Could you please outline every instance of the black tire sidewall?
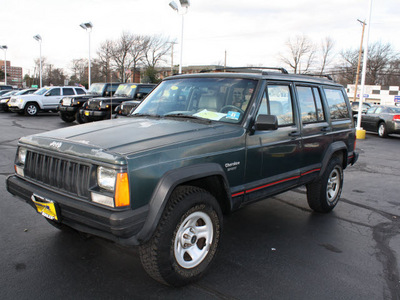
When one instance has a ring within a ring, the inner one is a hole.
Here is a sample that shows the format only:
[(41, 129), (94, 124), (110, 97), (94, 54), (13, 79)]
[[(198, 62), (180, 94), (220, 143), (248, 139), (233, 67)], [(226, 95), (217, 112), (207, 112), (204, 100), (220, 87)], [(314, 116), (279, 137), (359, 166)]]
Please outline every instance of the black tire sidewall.
[[(190, 189), (183, 189), (177, 188), (171, 198), (171, 203), (166, 207), (159, 225), (156, 231), (158, 250), (157, 262), (160, 275), (167, 284), (174, 286), (182, 286), (197, 280), (203, 275), (210, 265), (215, 257), (220, 239), (222, 226), (222, 214), (219, 206), (214, 197), (204, 190), (198, 188), (194, 188), (194, 192)], [(180, 266), (176, 260), (174, 253), (174, 243), (177, 232), (181, 224), (187, 216), (198, 211), (203, 212), (209, 216), (213, 225), (213, 239), (208, 254), (200, 264), (190, 269), (186, 269)]]
[[(39, 109), (37, 104), (33, 103), (29, 103), (25, 106), (24, 111), (25, 115), (30, 116), (36, 116), (38, 112)], [(34, 114), (30, 114), (28, 111), (29, 107), (35, 107), (36, 111)]]

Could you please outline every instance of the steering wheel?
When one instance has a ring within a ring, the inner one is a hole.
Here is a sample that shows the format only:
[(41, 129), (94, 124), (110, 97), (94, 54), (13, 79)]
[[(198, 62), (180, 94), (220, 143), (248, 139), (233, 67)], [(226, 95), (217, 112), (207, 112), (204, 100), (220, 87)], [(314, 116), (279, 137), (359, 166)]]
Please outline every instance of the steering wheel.
[(225, 110), (232, 109), (237, 111), (243, 114), (245, 113), (244, 110), (243, 110), (240, 108), (233, 105), (225, 105), (227, 106), (223, 106), (220, 110), (219, 112), (224, 112)]

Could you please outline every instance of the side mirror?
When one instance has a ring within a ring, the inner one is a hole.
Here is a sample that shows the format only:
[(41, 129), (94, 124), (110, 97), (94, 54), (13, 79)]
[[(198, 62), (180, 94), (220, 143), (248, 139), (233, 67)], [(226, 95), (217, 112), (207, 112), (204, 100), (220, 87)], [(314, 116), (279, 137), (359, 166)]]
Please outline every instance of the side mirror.
[(276, 116), (274, 115), (266, 115), (260, 114), (257, 118), (255, 124), (255, 129), (258, 130), (262, 131), (273, 130), (277, 130), (278, 128), (278, 120)]

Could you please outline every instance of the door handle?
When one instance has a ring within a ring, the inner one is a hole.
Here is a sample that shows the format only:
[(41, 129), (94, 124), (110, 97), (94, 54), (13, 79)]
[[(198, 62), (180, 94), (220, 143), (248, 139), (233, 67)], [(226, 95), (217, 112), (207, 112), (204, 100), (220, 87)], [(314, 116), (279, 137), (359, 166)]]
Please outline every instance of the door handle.
[(325, 126), (327, 127), (324, 127), (320, 130), (323, 132), (327, 132), (331, 130), (331, 127), (329, 126)]
[(294, 131), (290, 133), (289, 132), (289, 136), (294, 137), (300, 136), (300, 131)]

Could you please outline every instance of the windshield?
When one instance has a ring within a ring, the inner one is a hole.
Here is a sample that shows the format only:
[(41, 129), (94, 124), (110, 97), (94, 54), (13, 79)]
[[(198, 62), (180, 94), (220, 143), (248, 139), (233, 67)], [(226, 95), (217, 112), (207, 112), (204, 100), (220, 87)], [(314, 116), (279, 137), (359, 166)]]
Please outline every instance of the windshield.
[(38, 95), (42, 95), (46, 93), (50, 88), (49, 87), (45, 87), (43, 88), (42, 88), (36, 91), (34, 94)]
[(257, 81), (255, 80), (228, 78), (184, 78), (182, 79), (167, 80), (161, 83), (143, 102), (134, 112), (133, 116), (137, 114), (152, 115), (168, 117), (197, 118), (232, 123), (240, 123), (244, 116), (256, 87)]
[(8, 92), (2, 95), (2, 97), (12, 96), (13, 95), (17, 94), (17, 95), (19, 94), (15, 91), (12, 91)]
[(115, 94), (114, 93), (114, 97), (120, 96), (125, 97), (132, 97), (133, 99), (133, 94), (137, 86), (133, 84), (122, 84), (120, 85), (119, 85), (117, 90)]
[(89, 90), (88, 93), (91, 94), (95, 94), (100, 95), (104, 92), (103, 91), (105, 84), (99, 83), (95, 83), (91, 85)]

